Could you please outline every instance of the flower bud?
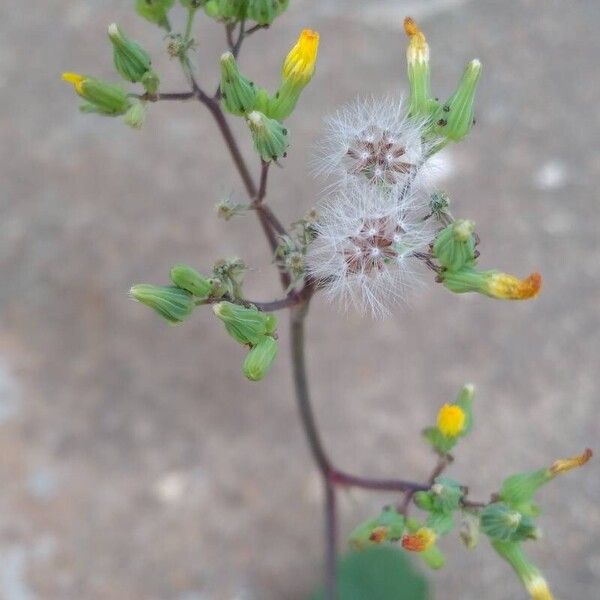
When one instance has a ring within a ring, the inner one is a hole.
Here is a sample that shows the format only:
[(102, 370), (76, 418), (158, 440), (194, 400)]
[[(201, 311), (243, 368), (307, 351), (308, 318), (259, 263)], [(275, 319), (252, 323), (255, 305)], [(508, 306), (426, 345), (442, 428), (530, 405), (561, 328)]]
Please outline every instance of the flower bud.
[(256, 96), (256, 91), (254, 83), (243, 76), (240, 72), (234, 56), (231, 52), (227, 52), (222, 55), (220, 60), (221, 72), (221, 79), (220, 88), (224, 106), (226, 110), (232, 114), (240, 116), (245, 114), (253, 110), (255, 106)]
[(201, 299), (205, 299), (209, 297), (212, 291), (212, 285), (210, 281), (202, 276), (194, 269), (185, 265), (180, 264), (174, 266), (170, 272), (170, 277), (173, 284), (178, 287), (187, 291), (197, 298)]
[(472, 128), (474, 115), (474, 102), (477, 85), (481, 72), (481, 64), (479, 60), (475, 59), (468, 64), (456, 91), (437, 111), (434, 116), (436, 134), (449, 140), (459, 141), (465, 137)]
[(268, 317), (265, 313), (259, 311), (255, 308), (247, 308), (227, 301), (223, 301), (214, 305), (213, 310), (216, 316), (224, 322), (227, 331), (235, 340), (242, 344), (255, 346), (260, 342), (267, 333), (270, 321)]
[(431, 95), (429, 55), (429, 47), (424, 34), (412, 18), (406, 17), (404, 21), (405, 34), (410, 38), (406, 53), (407, 59), (407, 70), (410, 87), (409, 116), (420, 118), (430, 118), (440, 105)]
[(124, 119), (125, 123), (131, 127), (135, 129), (140, 129), (143, 125), (145, 121), (146, 115), (146, 110), (145, 103), (138, 101), (134, 101), (126, 113)]
[(459, 483), (449, 478), (441, 477), (436, 478), (429, 492), (431, 499), (431, 503), (434, 511), (445, 513), (451, 513), (459, 508), (461, 499), (464, 495), (465, 490)]
[(83, 112), (97, 112), (102, 114), (115, 116), (123, 114), (129, 109), (130, 103), (130, 99), (124, 89), (118, 85), (110, 84), (104, 81), (74, 73), (67, 72), (62, 74), (62, 79), (71, 84), (78, 95), (83, 98), (89, 103), (82, 106)]
[(318, 33), (305, 28), (301, 33), (296, 44), (287, 55), (282, 68), (282, 82), (274, 97), (269, 99), (265, 113), (272, 118), (282, 121), (290, 115), (294, 109), (302, 91), (308, 84), (314, 75), (320, 38)]
[(208, 0), (204, 6), (205, 12), (208, 16), (217, 20), (232, 24), (244, 20), (246, 16), (248, 0)]
[(280, 123), (276, 120), (272, 119), (257, 111), (252, 111), (247, 118), (247, 122), (253, 138), (255, 148), (262, 159), (267, 162), (272, 160), (276, 160), (280, 157), (285, 155), (289, 145), (288, 136), (288, 130)]
[(157, 73), (153, 70), (149, 70), (142, 76), (141, 82), (146, 92), (152, 96), (156, 95), (158, 91), (160, 83), (160, 79)]
[(116, 23), (112, 23), (108, 28), (108, 35), (113, 47), (113, 59), (116, 70), (125, 80), (135, 83), (142, 81), (143, 77), (151, 70), (151, 60), (149, 54), (138, 44), (130, 39), (124, 34)]
[(487, 506), (483, 509), (480, 515), (480, 522), (481, 530), (489, 537), (494, 540), (507, 541), (515, 541), (514, 536), (521, 522), (523, 515), (518, 512), (513, 510), (503, 503), (495, 503)]
[(545, 579), (537, 567), (528, 560), (519, 542), (511, 542), (493, 541), (492, 545), (494, 549), (513, 569), (526, 588), (532, 600), (553, 600), (554, 598)]
[(541, 289), (542, 277), (536, 271), (523, 280), (514, 276), (496, 271), (478, 271), (470, 266), (466, 266), (456, 271), (446, 270), (441, 275), (443, 283), (451, 292), (458, 293), (477, 292), (498, 299), (521, 300), (535, 298)]
[(266, 335), (250, 350), (243, 364), (243, 371), (245, 376), (252, 381), (258, 381), (264, 378), (268, 372), (277, 354), (278, 348), (278, 342), (273, 337)]
[(133, 286), (130, 291), (130, 296), (137, 301), (153, 309), (170, 323), (175, 324), (182, 322), (189, 317), (193, 310), (194, 306), (192, 295), (186, 291), (174, 286), (157, 286), (146, 284), (139, 284)]
[(247, 13), (247, 18), (252, 20), (261, 25), (270, 25), (276, 17), (276, 2), (273, 0), (248, 0)]
[(419, 557), (433, 570), (438, 570), (442, 568), (445, 564), (445, 557), (444, 555), (436, 544), (434, 544), (419, 553)]
[(452, 271), (456, 271), (464, 267), (473, 265), (475, 260), (475, 239), (473, 234), (475, 229), (475, 225), (473, 221), (467, 220), (458, 220), (444, 228), (437, 236), (433, 248), (433, 253), (443, 267)]
[(173, 7), (175, 0), (136, 0), (136, 12), (142, 17), (151, 22), (168, 29), (168, 14), (171, 8)]

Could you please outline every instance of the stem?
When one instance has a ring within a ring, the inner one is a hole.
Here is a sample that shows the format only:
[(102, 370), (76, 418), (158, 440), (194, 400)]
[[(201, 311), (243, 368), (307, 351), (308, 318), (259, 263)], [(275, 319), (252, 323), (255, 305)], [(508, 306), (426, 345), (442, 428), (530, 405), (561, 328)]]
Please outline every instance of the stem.
[(337, 504), (335, 484), (327, 478), (324, 478), (325, 494), (325, 519), (326, 523), (325, 532), (325, 592), (327, 600), (336, 600), (337, 596), (337, 547), (338, 531)]

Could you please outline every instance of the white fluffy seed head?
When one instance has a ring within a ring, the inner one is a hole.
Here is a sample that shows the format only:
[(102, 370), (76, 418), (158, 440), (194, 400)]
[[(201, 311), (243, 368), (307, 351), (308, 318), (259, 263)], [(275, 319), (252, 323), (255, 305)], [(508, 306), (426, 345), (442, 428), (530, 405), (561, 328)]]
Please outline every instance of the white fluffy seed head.
[(396, 189), (383, 188), (360, 180), (346, 185), (321, 203), (315, 237), (308, 249), (306, 263), (308, 273), (321, 285), (329, 299), (339, 301), (345, 309), (352, 307), (376, 317), (386, 316), (392, 306), (400, 302), (409, 288), (413, 287), (418, 278), (418, 261), (413, 254), (425, 250), (434, 237), (434, 230), (423, 218), (427, 213), (427, 199), (423, 196), (401, 193)]
[(328, 178), (332, 187), (343, 187), (350, 181), (359, 179), (366, 180), (377, 186), (403, 187), (409, 179), (414, 187), (426, 186), (428, 173), (427, 158), (433, 143), (423, 141), (425, 122), (408, 118), (403, 108), (402, 101), (388, 97), (380, 98), (358, 99), (325, 120), (325, 133), (319, 144), (313, 165), (315, 174)]

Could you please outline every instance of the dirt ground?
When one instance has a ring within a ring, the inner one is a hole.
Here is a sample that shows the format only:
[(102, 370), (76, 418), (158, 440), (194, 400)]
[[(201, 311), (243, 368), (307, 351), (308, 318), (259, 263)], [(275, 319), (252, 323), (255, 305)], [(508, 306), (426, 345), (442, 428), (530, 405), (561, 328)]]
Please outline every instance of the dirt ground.
[[(185, 85), (176, 65), (165, 56), (159, 32), (134, 16), (130, 3), (116, 0), (50, 0), (34, 3), (3, 2), (0, 8), (0, 207), (0, 599), (6, 600), (302, 600), (319, 576), (321, 552), (321, 490), (296, 418), (283, 325), (283, 351), (268, 379), (251, 385), (240, 375), (241, 352), (206, 310), (181, 328), (170, 328), (126, 297), (132, 282), (166, 282), (170, 265), (183, 261), (205, 270), (220, 256), (241, 255), (249, 263), (248, 296), (266, 299), (277, 295), (277, 281), (252, 215), (227, 224), (214, 218), (213, 204), (229, 192), (242, 201), (242, 188), (207, 114), (195, 103), (152, 105), (144, 130), (135, 133), (116, 121), (78, 114), (76, 99), (59, 78), (64, 69), (112, 77), (105, 26), (115, 20), (153, 51), (166, 90), (181, 91)], [(484, 64), (475, 130), (467, 141), (446, 151), (441, 184), (453, 198), (454, 214), (476, 220), (482, 240), (482, 265), (523, 274), (539, 269), (546, 282), (540, 298), (528, 303), (502, 303), (478, 296), (458, 297), (431, 283), (388, 320), (376, 323), (353, 314), (344, 317), (317, 297), (308, 326), (308, 353), (315, 404), (328, 447), (339, 464), (359, 474), (424, 478), (434, 463), (418, 432), (467, 380), (477, 384), (475, 431), (459, 449), (450, 474), (470, 486), (473, 497), (486, 498), (504, 474), (544, 465), (598, 443), (600, 259), (598, 176), (600, 172), (600, 87), (598, 73), (600, 5), (596, 0), (370, 0), (292, 0), (289, 12), (270, 30), (249, 39), (241, 63), (263, 85), (276, 85), (280, 61), (301, 27), (313, 27), (323, 35), (318, 72), (288, 124), (294, 142), (284, 169), (272, 172), (269, 201), (288, 223), (303, 214), (317, 199), (321, 185), (308, 175), (308, 162), (324, 115), (358, 95), (405, 92), (403, 15), (421, 19), (431, 41), (435, 89), (448, 95), (466, 60), (478, 56)], [(600, 586), (600, 461), (564, 477), (543, 492), (545, 538), (529, 550), (562, 600), (594, 600)], [(442, 543), (449, 555), (448, 568), (431, 576), (438, 600), (503, 600), (526, 598), (513, 576), (486, 545), (469, 554), (453, 536)], [(212, 88), (224, 41), (221, 29), (206, 20), (197, 28), (199, 77)], [(342, 498), (344, 532), (395, 497), (353, 493)], [(243, 124), (235, 122), (247, 156), (255, 162)]]

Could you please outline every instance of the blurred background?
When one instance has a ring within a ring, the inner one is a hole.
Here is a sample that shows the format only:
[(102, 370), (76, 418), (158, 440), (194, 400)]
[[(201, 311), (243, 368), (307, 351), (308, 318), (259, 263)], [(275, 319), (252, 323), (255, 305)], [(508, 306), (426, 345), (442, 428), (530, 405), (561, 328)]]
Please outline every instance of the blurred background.
[[(239, 372), (243, 353), (207, 311), (198, 311), (186, 326), (171, 328), (126, 296), (133, 282), (166, 283), (171, 265), (181, 261), (206, 271), (219, 256), (240, 255), (249, 263), (248, 296), (267, 299), (278, 295), (277, 280), (253, 216), (226, 223), (216, 219), (212, 206), (227, 193), (243, 201), (242, 188), (208, 114), (196, 102), (154, 104), (142, 132), (131, 131), (120, 121), (79, 114), (73, 91), (59, 80), (63, 69), (114, 79), (105, 26), (114, 20), (151, 50), (166, 92), (186, 89), (177, 64), (167, 58), (159, 30), (134, 15), (133, 0), (48, 0), (36, 3), (3, 2), (0, 11), (0, 172), (2, 184), (0, 223), (0, 599), (5, 600), (301, 600), (312, 588), (321, 570), (321, 489), (295, 414), (284, 325), (281, 332), (284, 349), (268, 379), (250, 385)], [(479, 57), (484, 64), (475, 129), (466, 141), (446, 150), (441, 185), (452, 196), (455, 215), (475, 219), (482, 239), (482, 266), (524, 274), (539, 269), (546, 283), (538, 300), (505, 304), (479, 296), (454, 296), (435, 284), (426, 287), (383, 323), (341, 314), (316, 297), (308, 327), (308, 352), (315, 405), (328, 447), (340, 466), (360, 474), (425, 478), (435, 462), (418, 433), (467, 380), (477, 384), (476, 426), (448, 474), (469, 484), (473, 498), (486, 498), (506, 473), (540, 467), (599, 443), (598, 370), (600, 313), (598, 204), (600, 93), (598, 72), (600, 5), (596, 0), (292, 0), (290, 9), (272, 28), (248, 39), (241, 59), (242, 69), (269, 88), (276, 86), (281, 61), (302, 27), (319, 29), (322, 41), (317, 74), (288, 122), (294, 144), (283, 170), (272, 169), (269, 203), (289, 223), (315, 203), (321, 186), (307, 174), (311, 148), (319, 134), (322, 117), (358, 95), (406, 92), (402, 19), (407, 13), (419, 20), (430, 40), (435, 92), (448, 96), (468, 59)], [(600, 469), (597, 462), (556, 481), (543, 492), (545, 539), (529, 550), (549, 578), (558, 599), (596, 599), (600, 582)], [(430, 575), (437, 599), (500, 600), (526, 597), (515, 578), (484, 543), (470, 554), (453, 535), (442, 543), (450, 558), (446, 570)], [(216, 59), (226, 46), (221, 26), (201, 17), (196, 28), (198, 77), (211, 90), (216, 80)], [(355, 492), (342, 496), (344, 534), (396, 497)], [(257, 163), (240, 119), (234, 122), (247, 158)]]

